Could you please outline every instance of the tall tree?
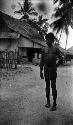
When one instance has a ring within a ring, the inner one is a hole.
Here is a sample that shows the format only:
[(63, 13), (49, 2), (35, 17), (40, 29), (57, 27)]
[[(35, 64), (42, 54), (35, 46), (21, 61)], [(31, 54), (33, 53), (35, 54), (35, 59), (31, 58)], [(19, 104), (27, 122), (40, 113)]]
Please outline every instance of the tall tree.
[(36, 28), (42, 37), (44, 37), (44, 34), (45, 36), (48, 30), (49, 25), (48, 20), (49, 19), (43, 18), (43, 15), (39, 15), (37, 19), (34, 18), (34, 19), (27, 21)]
[(45, 36), (48, 30), (49, 24), (47, 21), (49, 20), (45, 18), (43, 18), (43, 15), (39, 15), (38, 18), (38, 19), (37, 23), (40, 28), (40, 33), (42, 33), (44, 37), (44, 34)]
[[(65, 16), (65, 15), (61, 17), (56, 20), (52, 23), (51, 22), (51, 27), (53, 27), (53, 31), (56, 31), (56, 35), (57, 34), (61, 32), (60, 36), (61, 38), (62, 33), (65, 32), (68, 37), (68, 26), (64, 16)], [(60, 37), (59, 39), (60, 40)]]
[(31, 15), (35, 16), (39, 15), (38, 14), (34, 8), (33, 9), (32, 4), (29, 0), (25, 0), (22, 5), (19, 1), (18, 3), (20, 7), (21, 8), (13, 13), (21, 14), (22, 16), (21, 20), (22, 18), (24, 21), (24, 19), (28, 20), (30, 16), (33, 16)]
[(54, 0), (54, 4), (55, 3), (59, 1), (59, 5), (57, 9), (56, 7), (55, 17), (58, 18), (56, 17), (60, 17), (64, 16), (66, 22), (68, 26), (69, 26), (73, 27), (73, 0)]
[[(69, 26), (73, 27), (73, 1), (71, 0), (54, 0), (54, 4), (55, 3), (59, 2), (59, 6), (55, 9), (55, 13), (53, 15), (56, 19), (57, 20), (52, 23), (53, 29), (54, 30), (58, 31), (57, 32), (57, 33), (61, 31), (65, 31), (65, 32), (67, 36), (68, 39), (68, 35), (69, 33), (68, 28)], [(67, 44), (67, 38), (66, 40), (66, 46)]]
[(44, 15), (40, 15), (39, 14), (37, 23), (40, 27), (41, 26), (47, 21), (48, 21), (48, 19), (44, 19), (43, 16)]

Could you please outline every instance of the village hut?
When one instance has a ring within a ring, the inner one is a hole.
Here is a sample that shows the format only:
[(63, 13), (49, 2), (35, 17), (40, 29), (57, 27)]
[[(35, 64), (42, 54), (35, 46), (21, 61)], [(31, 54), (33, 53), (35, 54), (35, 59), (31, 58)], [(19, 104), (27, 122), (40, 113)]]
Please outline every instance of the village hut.
[(3, 51), (7, 50), (10, 51), (15, 51), (15, 49), (18, 53), (20, 58), (24, 58), (24, 59), (28, 58), (28, 61), (32, 61), (33, 58), (39, 58), (40, 56), (41, 48), (45, 45), (45, 41), (41, 36), (36, 28), (28, 23), (29, 22), (18, 20), (20, 19), (16, 19), (0, 11), (0, 50)]

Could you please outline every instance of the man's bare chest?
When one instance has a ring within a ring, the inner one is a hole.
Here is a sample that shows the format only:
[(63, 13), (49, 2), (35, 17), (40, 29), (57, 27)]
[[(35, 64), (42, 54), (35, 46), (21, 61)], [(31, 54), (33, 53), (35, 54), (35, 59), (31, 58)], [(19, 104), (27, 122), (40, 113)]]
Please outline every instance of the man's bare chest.
[(45, 50), (45, 54), (52, 55), (56, 55), (56, 49), (53, 47), (46, 47)]

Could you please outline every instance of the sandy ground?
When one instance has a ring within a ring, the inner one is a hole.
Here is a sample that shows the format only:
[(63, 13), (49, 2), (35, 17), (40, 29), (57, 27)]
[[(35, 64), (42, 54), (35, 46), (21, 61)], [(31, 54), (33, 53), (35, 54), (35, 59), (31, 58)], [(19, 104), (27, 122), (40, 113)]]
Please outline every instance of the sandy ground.
[[(19, 65), (17, 70), (14, 70), (0, 69), (0, 125), (73, 125), (73, 66), (69, 66), (59, 67), (58, 70), (57, 87), (58, 93), (57, 106), (57, 110), (53, 112), (52, 113), (49, 109), (45, 108), (46, 101), (45, 92), (45, 81), (40, 79), (39, 74), (39, 66), (36, 66), (28, 64), (29, 65), (20, 66)], [(52, 104), (52, 94), (51, 96), (51, 106)]]

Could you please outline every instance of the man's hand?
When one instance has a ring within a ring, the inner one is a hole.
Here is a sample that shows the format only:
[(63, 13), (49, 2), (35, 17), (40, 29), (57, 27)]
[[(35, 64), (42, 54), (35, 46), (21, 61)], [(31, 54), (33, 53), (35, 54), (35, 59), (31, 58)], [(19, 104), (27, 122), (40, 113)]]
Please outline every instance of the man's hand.
[(41, 79), (45, 79), (44, 78), (42, 71), (40, 71), (40, 75)]
[(57, 63), (56, 65), (57, 67), (61, 65), (63, 65), (63, 59), (61, 58)]

